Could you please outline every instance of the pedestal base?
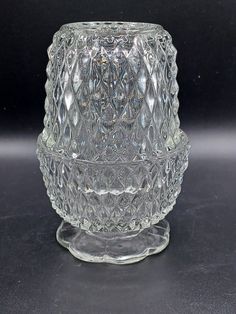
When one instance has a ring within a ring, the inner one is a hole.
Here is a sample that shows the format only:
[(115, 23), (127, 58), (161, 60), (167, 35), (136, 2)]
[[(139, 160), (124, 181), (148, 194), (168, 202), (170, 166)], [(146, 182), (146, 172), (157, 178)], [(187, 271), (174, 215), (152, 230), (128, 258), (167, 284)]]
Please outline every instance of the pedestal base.
[(139, 232), (119, 233), (100, 233), (102, 232), (93, 233), (74, 227), (63, 220), (56, 233), (57, 241), (63, 246), (69, 250), (72, 255), (81, 260), (90, 262), (120, 264), (131, 264), (139, 261), (150, 255), (158, 253), (165, 249), (169, 242), (169, 223), (164, 219), (157, 224), (150, 227)]

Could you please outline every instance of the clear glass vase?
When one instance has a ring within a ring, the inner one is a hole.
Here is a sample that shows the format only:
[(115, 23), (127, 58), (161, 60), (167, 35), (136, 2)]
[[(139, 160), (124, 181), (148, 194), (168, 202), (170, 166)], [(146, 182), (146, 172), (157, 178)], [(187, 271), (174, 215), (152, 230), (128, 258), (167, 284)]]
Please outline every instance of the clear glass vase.
[(63, 220), (57, 231), (57, 240), (76, 257), (85, 261), (124, 264), (136, 262), (151, 254), (161, 252), (169, 243), (169, 224), (164, 218), (173, 207), (180, 192), (183, 175), (188, 163), (189, 144), (186, 136), (179, 126), (178, 112), (176, 50), (172, 43), (171, 36), (159, 25), (144, 23), (112, 22), (82, 22), (63, 25), (54, 36), (52, 45), (48, 49), (49, 60), (47, 71), (44, 129), (39, 136), (37, 152), (45, 184), (53, 207)]

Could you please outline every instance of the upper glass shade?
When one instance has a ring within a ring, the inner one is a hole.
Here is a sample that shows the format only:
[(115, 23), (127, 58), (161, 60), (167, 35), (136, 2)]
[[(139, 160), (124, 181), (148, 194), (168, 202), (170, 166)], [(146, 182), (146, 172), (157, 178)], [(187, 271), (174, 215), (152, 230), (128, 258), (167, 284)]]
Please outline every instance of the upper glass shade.
[(63, 150), (65, 154), (81, 160), (100, 161), (124, 161), (141, 160), (165, 153), (177, 148), (183, 135), (179, 128), (179, 121), (177, 113), (179, 105), (177, 96), (178, 90), (176, 79), (177, 70), (176, 61), (176, 50), (172, 43), (171, 36), (159, 25), (143, 23), (111, 22), (88, 22), (86, 23), (75, 23), (64, 25), (54, 36), (53, 43), (48, 49), (49, 61), (47, 69), (48, 79), (46, 86), (47, 91), (45, 125), (42, 140), (49, 149), (55, 151)]

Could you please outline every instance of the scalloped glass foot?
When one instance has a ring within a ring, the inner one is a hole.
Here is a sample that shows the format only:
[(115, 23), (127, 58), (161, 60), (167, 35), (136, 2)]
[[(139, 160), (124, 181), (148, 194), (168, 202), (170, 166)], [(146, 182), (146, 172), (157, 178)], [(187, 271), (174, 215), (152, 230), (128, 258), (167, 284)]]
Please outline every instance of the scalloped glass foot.
[(63, 246), (69, 250), (72, 255), (81, 260), (89, 262), (96, 262), (118, 264), (131, 264), (139, 261), (150, 255), (158, 253), (165, 249), (169, 242), (169, 232), (170, 230), (168, 221), (164, 219), (159, 223), (139, 232), (119, 233), (105, 233), (99, 232), (93, 233), (85, 231), (73, 226), (63, 220), (57, 231), (56, 236), (58, 242)]

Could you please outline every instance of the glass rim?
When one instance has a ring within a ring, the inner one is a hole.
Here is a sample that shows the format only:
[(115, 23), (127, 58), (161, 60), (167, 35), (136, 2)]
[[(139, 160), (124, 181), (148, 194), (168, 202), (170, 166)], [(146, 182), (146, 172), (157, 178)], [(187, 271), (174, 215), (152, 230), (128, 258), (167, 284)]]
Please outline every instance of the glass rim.
[(164, 30), (162, 26), (158, 24), (145, 22), (119, 21), (80, 21), (82, 22), (77, 22), (62, 24), (61, 29), (65, 28), (69, 28), (74, 30), (89, 31), (100, 31), (104, 30), (123, 31), (138, 33), (148, 33), (153, 31), (155, 32)]
[(144, 159), (132, 160), (128, 161), (116, 160), (88, 160), (77, 158), (78, 157), (73, 158), (70, 156), (65, 155), (62, 153), (58, 154), (59, 152), (48, 149), (41, 139), (41, 134), (39, 135), (37, 149), (37, 154), (42, 152), (43, 150), (46, 155), (54, 155), (56, 158), (61, 159), (67, 160), (69, 162), (87, 164), (91, 164), (89, 165), (95, 164), (98, 166), (114, 166), (136, 165), (145, 163), (152, 162), (155, 160), (163, 160), (168, 159), (175, 155), (179, 153), (190, 149), (190, 144), (187, 136), (184, 131), (181, 130), (181, 139), (177, 146), (172, 150), (168, 152), (162, 152), (158, 155), (159, 154), (152, 155), (154, 156), (149, 156)]

